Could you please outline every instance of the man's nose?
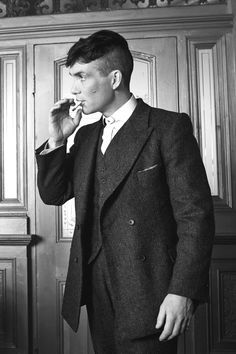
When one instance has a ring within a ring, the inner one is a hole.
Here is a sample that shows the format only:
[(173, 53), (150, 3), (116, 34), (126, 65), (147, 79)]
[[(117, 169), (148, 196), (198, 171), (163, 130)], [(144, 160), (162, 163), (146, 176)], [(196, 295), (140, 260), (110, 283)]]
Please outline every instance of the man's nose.
[(80, 94), (81, 93), (81, 89), (79, 84), (77, 83), (79, 82), (74, 82), (72, 85), (71, 89), (71, 93), (74, 95)]

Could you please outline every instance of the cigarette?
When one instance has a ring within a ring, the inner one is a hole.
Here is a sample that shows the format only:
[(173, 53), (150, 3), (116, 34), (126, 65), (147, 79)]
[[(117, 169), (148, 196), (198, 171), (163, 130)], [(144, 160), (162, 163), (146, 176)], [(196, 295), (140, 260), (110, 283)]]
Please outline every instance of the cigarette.
[(80, 101), (74, 101), (75, 105), (71, 108), (72, 110), (73, 111), (74, 111), (79, 108), (82, 109), (81, 103), (83, 102)]

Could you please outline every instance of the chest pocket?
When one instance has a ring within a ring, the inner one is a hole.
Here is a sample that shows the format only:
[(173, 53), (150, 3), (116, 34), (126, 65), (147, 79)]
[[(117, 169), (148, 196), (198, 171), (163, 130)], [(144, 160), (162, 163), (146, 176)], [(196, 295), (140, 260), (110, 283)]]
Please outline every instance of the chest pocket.
[(157, 185), (160, 180), (163, 170), (163, 166), (161, 162), (154, 164), (143, 169), (137, 171), (137, 177), (140, 185), (145, 188), (153, 188)]

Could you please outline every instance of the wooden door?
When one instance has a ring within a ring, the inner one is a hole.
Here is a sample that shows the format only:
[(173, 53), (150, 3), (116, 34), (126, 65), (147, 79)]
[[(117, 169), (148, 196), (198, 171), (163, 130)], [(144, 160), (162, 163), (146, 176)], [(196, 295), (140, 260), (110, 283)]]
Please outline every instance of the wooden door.
[[(83, 307), (78, 334), (74, 334), (63, 320), (60, 314), (68, 263), (69, 251), (74, 224), (74, 207), (73, 200), (68, 202), (62, 207), (47, 206), (43, 204), (38, 195), (36, 199), (37, 221), (37, 234), (41, 240), (37, 246), (37, 277), (38, 347), (39, 353), (48, 354), (85, 354), (93, 353), (87, 322), (86, 311)], [(132, 78), (131, 89), (135, 95), (141, 97), (150, 105), (157, 106), (172, 110), (178, 110), (177, 60), (176, 55), (176, 38), (156, 38), (144, 40), (138, 39), (130, 40), (130, 45), (135, 61), (134, 72)], [(35, 77), (36, 81), (35, 104), (36, 132), (36, 146), (40, 145), (48, 138), (48, 111), (55, 101), (70, 94), (70, 79), (65, 64), (66, 53), (71, 46), (72, 42), (67, 43), (38, 45), (35, 48)], [(82, 125), (97, 119), (97, 115), (82, 118)]]
[[(38, 306), (37, 310), (38, 316), (38, 349), (39, 353), (51, 354), (58, 353), (72, 354), (77, 353), (86, 354), (92, 352), (89, 348), (89, 335), (85, 309), (82, 309), (80, 327), (76, 335), (63, 320), (60, 314), (68, 263), (70, 244), (73, 231), (74, 219), (73, 201), (68, 202), (66, 206), (61, 208), (44, 205), (38, 196), (36, 200), (37, 206), (37, 234), (41, 240), (37, 246), (37, 294)], [(73, 43), (36, 46), (35, 51), (35, 63), (36, 91), (35, 95), (36, 139), (36, 146), (42, 143), (48, 137), (48, 112), (53, 103), (63, 97), (70, 95), (69, 88), (69, 76), (65, 67), (65, 57), (68, 50)]]

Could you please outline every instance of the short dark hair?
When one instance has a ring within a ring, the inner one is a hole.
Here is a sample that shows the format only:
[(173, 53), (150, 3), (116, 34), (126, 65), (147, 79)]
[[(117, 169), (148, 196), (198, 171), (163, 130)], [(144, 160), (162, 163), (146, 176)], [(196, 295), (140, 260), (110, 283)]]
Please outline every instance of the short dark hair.
[(80, 38), (70, 49), (68, 53), (66, 64), (67, 67), (70, 67), (74, 65), (76, 61), (80, 61), (84, 63), (88, 63), (97, 59), (103, 59), (99, 67), (99, 71), (106, 76), (113, 70), (120, 70), (123, 76), (124, 80), (124, 84), (129, 87), (130, 80), (133, 69), (133, 58), (128, 46), (128, 44), (124, 37), (115, 32), (107, 30), (101, 30), (93, 34), (86, 38)]

